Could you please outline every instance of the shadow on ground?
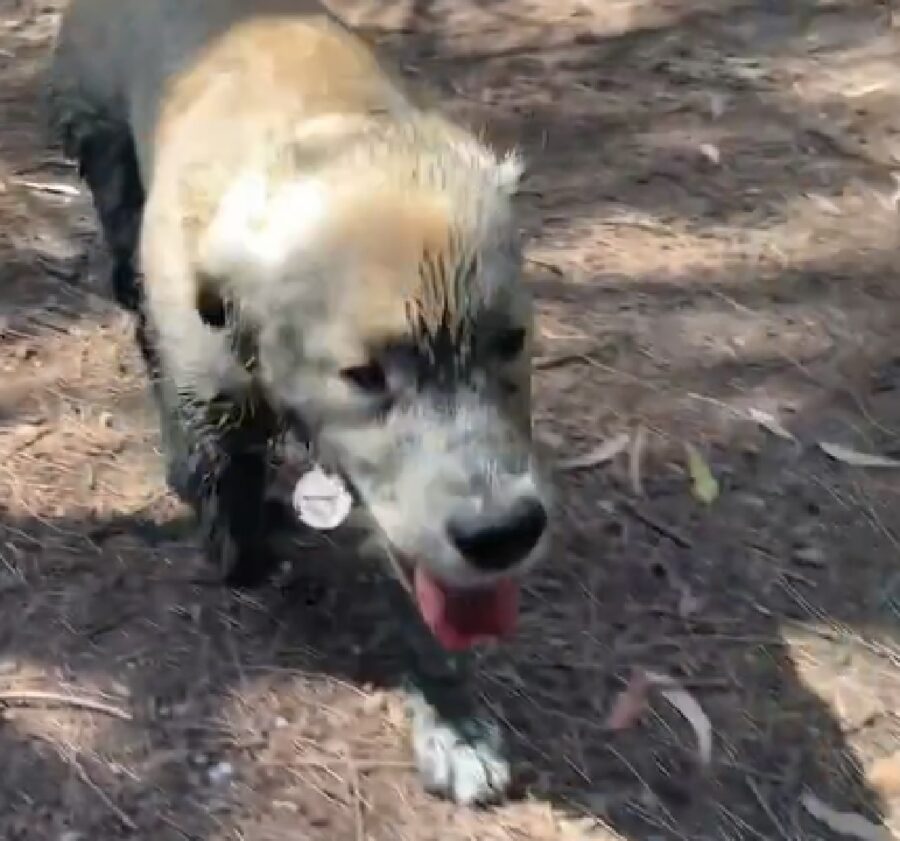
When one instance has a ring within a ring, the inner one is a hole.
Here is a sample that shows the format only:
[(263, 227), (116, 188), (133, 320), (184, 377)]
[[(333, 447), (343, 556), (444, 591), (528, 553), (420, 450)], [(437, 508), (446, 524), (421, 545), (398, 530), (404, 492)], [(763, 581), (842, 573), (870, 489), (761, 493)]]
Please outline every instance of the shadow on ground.
[[(508, 649), (488, 655), (480, 676), (486, 701), (513, 731), (522, 789), (533, 804), (548, 801), (584, 828), (598, 814), (619, 833), (632, 838), (826, 837), (797, 804), (807, 789), (837, 808), (877, 816), (881, 807), (860, 776), (858, 761), (833, 712), (809, 686), (808, 672), (820, 667), (831, 673), (835, 695), (863, 731), (886, 717), (896, 732), (896, 716), (862, 691), (859, 677), (896, 666), (896, 604), (885, 591), (886, 570), (872, 550), (871, 526), (815, 483), (842, 481), (820, 456), (782, 444), (737, 457), (723, 453), (711, 459), (724, 487), (719, 505), (701, 513), (684, 492), (683, 477), (648, 476), (645, 499), (636, 501), (612, 477), (572, 476), (563, 485), (564, 531), (553, 562), (531, 581), (520, 637)], [(65, 708), (49, 720), (31, 707), (5, 711), (0, 738), (5, 743), (3, 824), (6, 838), (49, 838), (50, 827), (111, 839), (131, 821), (145, 838), (217, 837), (230, 826), (263, 829), (286, 813), (293, 831), (351, 837), (360, 818), (371, 837), (433, 837), (410, 829), (408, 810), (426, 802), (415, 790), (399, 708), (380, 688), (391, 687), (400, 648), (379, 575), (344, 551), (299, 537), (290, 584), (249, 596), (230, 594), (211, 582), (190, 541), (190, 523), (148, 517), (95, 522), (6, 520), (0, 527), (3, 554), (0, 697), (26, 688), (100, 697), (134, 717), (127, 723)], [(713, 765), (701, 774), (690, 727), (660, 701), (642, 725), (614, 734), (603, 727), (612, 702), (635, 666), (676, 676), (709, 714), (716, 735)], [(844, 662), (827, 662), (836, 639)], [(395, 785), (406, 794), (397, 801), (383, 797)]]

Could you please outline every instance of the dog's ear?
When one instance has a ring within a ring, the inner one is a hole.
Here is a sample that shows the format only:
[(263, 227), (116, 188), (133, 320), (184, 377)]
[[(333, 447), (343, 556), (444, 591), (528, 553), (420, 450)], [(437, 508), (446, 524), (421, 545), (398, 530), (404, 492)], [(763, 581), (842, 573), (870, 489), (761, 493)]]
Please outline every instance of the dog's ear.
[[(259, 301), (289, 258), (314, 237), (324, 215), (327, 192), (323, 186), (306, 179), (282, 185), (272, 183), (262, 175), (251, 172), (240, 177), (219, 201), (196, 246), (195, 268), (198, 310), (214, 327), (222, 308), (215, 303), (217, 298), (224, 299), (226, 317), (230, 302)], [(208, 288), (204, 289), (203, 279), (209, 279)]]
[(212, 280), (208, 278), (200, 278), (197, 283), (195, 304), (198, 313), (202, 321), (209, 326), (218, 329), (223, 328), (227, 321), (227, 312), (226, 303), (221, 293)]

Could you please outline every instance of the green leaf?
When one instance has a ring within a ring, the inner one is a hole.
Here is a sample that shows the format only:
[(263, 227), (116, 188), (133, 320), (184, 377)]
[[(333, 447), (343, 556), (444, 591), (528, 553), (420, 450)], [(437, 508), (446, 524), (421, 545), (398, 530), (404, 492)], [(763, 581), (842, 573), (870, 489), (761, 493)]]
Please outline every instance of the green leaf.
[(692, 491), (695, 498), (708, 505), (712, 503), (719, 495), (719, 485), (706, 462), (697, 449), (687, 442), (685, 448), (689, 471), (692, 481)]

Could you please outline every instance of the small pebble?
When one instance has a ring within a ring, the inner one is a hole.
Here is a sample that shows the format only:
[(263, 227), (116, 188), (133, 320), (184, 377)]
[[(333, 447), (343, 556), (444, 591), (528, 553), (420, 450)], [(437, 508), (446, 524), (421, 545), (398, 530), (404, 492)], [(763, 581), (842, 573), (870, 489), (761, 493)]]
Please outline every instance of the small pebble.
[(232, 764), (226, 761), (218, 763), (208, 770), (208, 774), (209, 780), (214, 784), (218, 785), (226, 783), (232, 778), (234, 771)]
[(826, 557), (824, 552), (821, 548), (814, 546), (803, 546), (794, 550), (793, 555), (793, 560), (799, 564), (814, 567), (820, 567), (825, 565), (826, 561)]

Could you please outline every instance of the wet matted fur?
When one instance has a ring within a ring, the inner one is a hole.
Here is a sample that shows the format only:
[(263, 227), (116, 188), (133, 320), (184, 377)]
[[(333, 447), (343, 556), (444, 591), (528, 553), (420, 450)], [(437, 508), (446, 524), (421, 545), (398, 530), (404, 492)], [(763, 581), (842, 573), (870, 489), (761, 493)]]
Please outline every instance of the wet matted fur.
[(500, 798), (510, 779), (497, 726), (475, 709), (465, 684), (466, 655), (447, 652), (510, 629), (515, 618), (517, 578), (545, 553), (548, 500), (532, 448), (530, 410), (532, 303), (521, 277), (521, 257), (512, 200), (522, 169), (516, 156), (501, 157), (411, 93), (369, 47), (317, 4), (305, 0), (73, 0), (63, 21), (48, 84), (49, 121), (90, 187), (113, 264), (112, 289), (119, 303), (136, 314), (138, 339), (160, 412), (169, 482), (197, 511), (207, 553), (233, 586), (257, 585), (272, 569), (267, 547), (267, 451), (285, 423), (313, 442), (317, 456), (347, 479), (418, 603), (404, 597), (415, 658), (411, 667), (415, 754), (426, 786), (465, 804)]

